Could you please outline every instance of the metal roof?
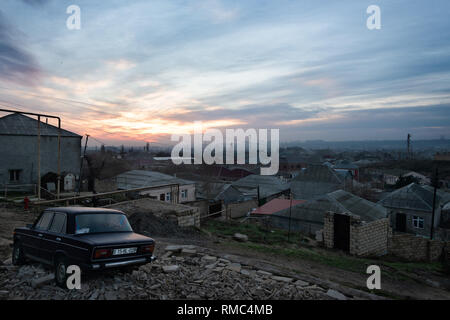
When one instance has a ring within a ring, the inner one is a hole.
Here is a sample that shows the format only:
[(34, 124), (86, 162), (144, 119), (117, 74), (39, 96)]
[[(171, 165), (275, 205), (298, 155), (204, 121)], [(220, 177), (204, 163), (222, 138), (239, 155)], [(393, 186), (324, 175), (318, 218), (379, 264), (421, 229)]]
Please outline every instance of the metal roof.
[(179, 178), (169, 175), (154, 171), (138, 170), (133, 170), (121, 174), (116, 176), (116, 180), (118, 189), (124, 190), (144, 187), (163, 186), (171, 184), (176, 184), (183, 185), (194, 184), (195, 182)]
[(257, 190), (259, 186), (260, 197), (263, 198), (283, 192), (289, 189), (290, 187), (289, 183), (282, 182), (279, 178), (275, 176), (255, 175), (250, 175), (248, 176), (233, 182), (231, 185), (240, 191), (244, 194), (249, 196), (256, 197), (257, 195)]
[[(433, 205), (433, 192), (415, 183), (412, 183), (408, 185), (392, 192), (382, 199), (378, 203), (386, 207), (404, 209), (410, 209), (415, 210), (426, 211), (431, 212)], [(437, 193), (436, 199), (437, 203), (441, 202), (441, 197)]]
[[(298, 220), (313, 222), (323, 224), (323, 220), (326, 212), (330, 211), (336, 213), (346, 213), (357, 216), (360, 216), (362, 221), (370, 222), (387, 217), (386, 209), (379, 205), (342, 190), (337, 190), (315, 199), (292, 207), (291, 217)], [(289, 215), (289, 210), (282, 210), (284, 211), (274, 214), (277, 215), (284, 216)]]
[[(0, 118), (0, 135), (12, 135), (33, 136), (37, 136), (38, 134), (37, 126), (38, 122), (37, 120), (19, 113), (13, 113)], [(58, 136), (58, 127), (44, 123), (41, 116), (40, 131), (41, 136)], [(75, 133), (62, 129), (61, 130), (61, 137), (77, 137), (81, 138), (81, 136)]]

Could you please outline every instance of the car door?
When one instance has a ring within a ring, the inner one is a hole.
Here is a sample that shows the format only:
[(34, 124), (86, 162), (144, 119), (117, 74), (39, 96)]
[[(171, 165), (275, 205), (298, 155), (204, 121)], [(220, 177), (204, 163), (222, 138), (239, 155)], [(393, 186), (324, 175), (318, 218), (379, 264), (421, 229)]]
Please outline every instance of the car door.
[(43, 232), (42, 243), (42, 255), (45, 260), (53, 262), (53, 258), (56, 251), (65, 251), (64, 239), (66, 232), (67, 220), (67, 216), (65, 213), (55, 212), (51, 223), (47, 231)]
[(51, 259), (48, 259), (48, 248), (45, 247), (46, 243), (44, 241), (45, 235), (46, 235), (51, 224), (53, 219), (54, 213), (50, 211), (45, 211), (38, 222), (34, 228), (34, 233), (36, 236), (36, 244), (39, 246), (35, 250), (35, 254), (33, 254), (36, 260), (40, 261), (44, 263), (51, 263)]

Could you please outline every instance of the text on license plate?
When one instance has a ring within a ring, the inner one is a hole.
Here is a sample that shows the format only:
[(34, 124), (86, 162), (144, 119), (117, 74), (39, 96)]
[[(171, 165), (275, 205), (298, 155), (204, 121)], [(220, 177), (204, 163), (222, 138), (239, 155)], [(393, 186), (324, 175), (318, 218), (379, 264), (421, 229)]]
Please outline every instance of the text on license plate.
[(136, 253), (137, 249), (138, 248), (135, 247), (131, 248), (126, 248), (114, 249), (113, 251), (113, 255), (117, 255), (130, 254)]

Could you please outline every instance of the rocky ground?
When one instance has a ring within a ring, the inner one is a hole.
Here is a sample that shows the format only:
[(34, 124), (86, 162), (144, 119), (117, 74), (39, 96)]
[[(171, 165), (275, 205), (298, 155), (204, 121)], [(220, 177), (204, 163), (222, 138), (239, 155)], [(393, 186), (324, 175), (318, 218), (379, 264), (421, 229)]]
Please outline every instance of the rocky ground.
[(83, 275), (82, 280), (82, 286), (80, 290), (61, 289), (55, 285), (52, 271), (37, 264), (30, 264), (18, 267), (10, 265), (10, 259), (4, 261), (0, 268), (0, 299), (87, 299), (91, 300), (142, 299), (255, 299), (259, 300), (272, 299), (349, 299), (345, 295), (335, 290), (297, 279), (259, 269), (251, 265), (238, 263), (235, 256), (218, 257), (205, 248), (189, 245), (170, 245), (160, 249), (161, 256), (154, 263), (142, 266), (132, 272), (112, 271), (106, 273)]

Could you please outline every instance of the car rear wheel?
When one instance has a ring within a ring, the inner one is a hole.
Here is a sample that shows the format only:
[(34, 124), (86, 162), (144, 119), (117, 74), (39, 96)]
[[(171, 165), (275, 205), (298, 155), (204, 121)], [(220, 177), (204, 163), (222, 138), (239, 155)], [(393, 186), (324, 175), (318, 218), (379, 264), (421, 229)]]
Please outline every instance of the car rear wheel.
[(19, 266), (20, 265), (24, 264), (25, 260), (23, 253), (23, 250), (20, 244), (21, 243), (15, 243), (13, 248), (12, 261), (13, 265)]
[(62, 257), (60, 257), (56, 259), (55, 266), (55, 280), (58, 286), (62, 288), (67, 288), (67, 283), (66, 285), (67, 277), (67, 265), (66, 260)]

